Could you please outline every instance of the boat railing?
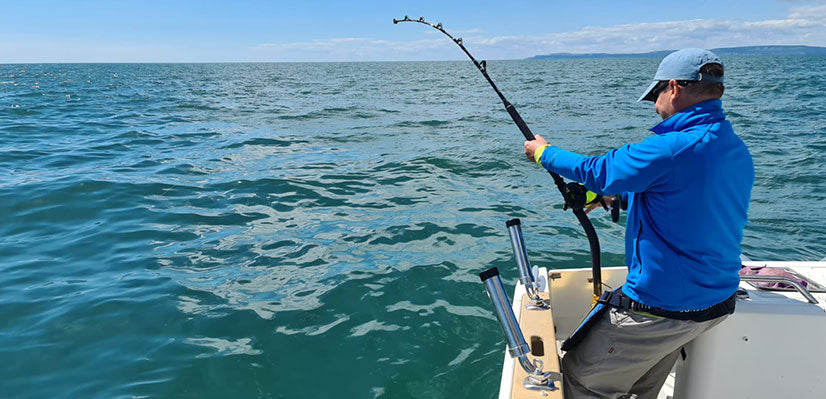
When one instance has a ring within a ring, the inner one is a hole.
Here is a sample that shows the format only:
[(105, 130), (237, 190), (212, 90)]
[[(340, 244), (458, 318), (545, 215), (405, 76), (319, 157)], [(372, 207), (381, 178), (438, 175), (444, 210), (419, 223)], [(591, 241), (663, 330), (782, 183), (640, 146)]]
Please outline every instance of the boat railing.
[(805, 297), (809, 303), (818, 304), (818, 300), (811, 294), (809, 290), (793, 278), (785, 276), (772, 276), (750, 275), (741, 275), (740, 277), (741, 281), (754, 282), (780, 282), (791, 285), (793, 287)]

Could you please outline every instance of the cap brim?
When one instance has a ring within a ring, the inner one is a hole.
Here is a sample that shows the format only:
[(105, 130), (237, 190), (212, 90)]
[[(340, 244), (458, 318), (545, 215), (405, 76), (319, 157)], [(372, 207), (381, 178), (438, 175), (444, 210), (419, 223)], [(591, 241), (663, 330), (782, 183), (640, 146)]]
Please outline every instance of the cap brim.
[(652, 90), (656, 87), (659, 82), (660, 81), (654, 80), (650, 85), (644, 92), (637, 102), (640, 102), (645, 100), (650, 101), (655, 101), (652, 99), (647, 99), (647, 97), (651, 94)]

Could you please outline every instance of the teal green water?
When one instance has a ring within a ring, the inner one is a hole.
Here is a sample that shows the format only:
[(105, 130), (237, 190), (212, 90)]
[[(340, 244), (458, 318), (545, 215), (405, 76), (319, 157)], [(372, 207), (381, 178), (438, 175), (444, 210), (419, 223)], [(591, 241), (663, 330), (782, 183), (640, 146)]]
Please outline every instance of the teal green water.
[[(212, 397), (289, 398), (492, 398), (497, 394), (504, 342), (476, 273), (494, 265), (501, 269), (509, 291), (516, 275), (504, 221), (520, 216), (533, 263), (555, 268), (589, 265), (588, 245), (573, 215), (565, 212), (547, 174), (523, 158), (521, 137), (482, 78), (469, 62), (428, 63), (0, 65), (0, 360), (0, 397), (189, 398)], [(826, 57), (749, 57), (727, 59), (727, 91), (724, 100), (728, 116), (754, 155), (757, 177), (742, 251), (755, 260), (817, 260), (826, 256), (826, 99)], [(635, 103), (659, 60), (597, 59), (490, 62), (490, 74), (536, 132), (567, 149), (593, 154), (643, 139), (658, 119), (651, 105)], [(602, 241), (605, 265), (623, 265), (623, 228), (601, 213), (593, 219)]]

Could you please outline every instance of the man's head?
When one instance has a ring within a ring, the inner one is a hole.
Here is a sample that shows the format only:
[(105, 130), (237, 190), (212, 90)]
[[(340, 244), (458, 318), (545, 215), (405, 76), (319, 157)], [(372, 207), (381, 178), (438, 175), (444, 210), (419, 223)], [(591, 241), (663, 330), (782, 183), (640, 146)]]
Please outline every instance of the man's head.
[(723, 65), (717, 56), (707, 50), (690, 48), (673, 52), (663, 59), (654, 77), (654, 81), (643, 94), (638, 101), (651, 101), (655, 103), (655, 110), (661, 117), (665, 119), (687, 107), (703, 101), (721, 97), (724, 91), (723, 80)]

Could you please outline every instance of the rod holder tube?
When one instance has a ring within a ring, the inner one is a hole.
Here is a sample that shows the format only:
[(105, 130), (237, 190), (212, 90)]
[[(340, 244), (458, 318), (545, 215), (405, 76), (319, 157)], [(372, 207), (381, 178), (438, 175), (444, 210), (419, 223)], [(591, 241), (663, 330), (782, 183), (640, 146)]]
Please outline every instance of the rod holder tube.
[(507, 342), (509, 353), (511, 357), (517, 357), (525, 355), (530, 352), (529, 346), (525, 340), (512, 309), (511, 304), (506, 295), (504, 289), (498, 270), (494, 267), (483, 272), (479, 275), (485, 286), (487, 294), (491, 301), (493, 309)]
[[(520, 219), (516, 218), (507, 221), (506, 223), (509, 233), (510, 241), (520, 276), (520, 282), (526, 285), (526, 288), (536, 282), (530, 270), (530, 266), (522, 232)], [(533, 287), (528, 288), (532, 289)]]
[(506, 221), (506, 227), (508, 228), (510, 240), (515, 259), (520, 276), (519, 281), (525, 286), (526, 292), (531, 301), (526, 304), (526, 309), (535, 310), (550, 309), (549, 304), (539, 296), (539, 289), (532, 271), (527, 252), (521, 227), (521, 221), (517, 218)]
[(538, 359), (530, 360), (528, 356), (530, 349), (518, 324), (510, 302), (507, 297), (497, 268), (493, 267), (479, 274), (480, 278), (484, 284), (488, 296), (491, 301), (493, 308), (507, 342), (509, 356), (516, 358), (518, 363), (528, 375), (523, 382), (523, 388), (530, 390), (548, 390), (552, 391), (557, 389), (553, 381), (561, 381), (561, 374), (554, 372), (543, 372), (543, 361)]

